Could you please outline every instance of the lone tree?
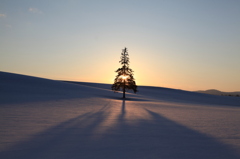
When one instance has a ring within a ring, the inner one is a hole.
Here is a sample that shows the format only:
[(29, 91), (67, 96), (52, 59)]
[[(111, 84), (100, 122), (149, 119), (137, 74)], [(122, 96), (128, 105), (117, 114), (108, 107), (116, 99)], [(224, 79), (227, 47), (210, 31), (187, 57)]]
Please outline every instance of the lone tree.
[(133, 76), (133, 70), (129, 68), (129, 56), (127, 50), (127, 48), (124, 48), (122, 51), (121, 56), (121, 60), (118, 62), (121, 63), (122, 67), (117, 69), (118, 70), (114, 71), (118, 73), (114, 81), (114, 84), (112, 85), (112, 89), (114, 92), (122, 90), (123, 92), (123, 98), (125, 98), (125, 94), (126, 90), (133, 90), (135, 94), (137, 91), (137, 86), (135, 80)]

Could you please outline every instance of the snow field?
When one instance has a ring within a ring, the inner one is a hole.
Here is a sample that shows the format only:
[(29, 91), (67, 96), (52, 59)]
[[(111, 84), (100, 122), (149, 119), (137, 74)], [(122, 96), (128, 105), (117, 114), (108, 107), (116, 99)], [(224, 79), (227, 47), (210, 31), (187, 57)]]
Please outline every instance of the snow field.
[[(128, 158), (153, 159), (157, 158), (170, 159), (214, 159), (212, 158), (224, 159), (228, 158), (235, 159), (240, 158), (240, 109), (238, 100), (233, 101), (227, 98), (216, 100), (216, 96), (206, 96), (189, 92), (174, 90), (145, 87), (137, 95), (127, 94), (128, 99), (122, 101), (120, 93), (116, 93), (100, 88), (96, 88), (88, 86), (72, 84), (32, 77), (0, 72), (0, 76), (5, 78), (0, 78), (0, 119), (0, 158), (17, 159), (28, 159), (32, 158), (37, 159), (47, 159), (54, 158), (63, 159), (68, 158), (72, 159), (85, 158), (111, 158), (119, 159)], [(217, 104), (220, 100), (224, 100), (223, 104)], [(180, 94), (178, 99), (172, 98)], [(202, 102), (198, 100), (202, 98)]]

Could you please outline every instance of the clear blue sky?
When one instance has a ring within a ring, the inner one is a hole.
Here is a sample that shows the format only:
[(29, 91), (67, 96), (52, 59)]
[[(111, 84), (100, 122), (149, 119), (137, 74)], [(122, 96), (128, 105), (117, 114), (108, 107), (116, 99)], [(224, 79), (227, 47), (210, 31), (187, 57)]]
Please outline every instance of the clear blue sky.
[(240, 0), (137, 0), (63, 0), (0, 0), (0, 70), (4, 71), (30, 75), (53, 79), (58, 79), (108, 83), (112, 83), (115, 76), (115, 70), (120, 66), (119, 62), (122, 48), (127, 47), (130, 55), (130, 66), (135, 72), (136, 84), (167, 87), (188, 90), (218, 89), (224, 91), (240, 91)]

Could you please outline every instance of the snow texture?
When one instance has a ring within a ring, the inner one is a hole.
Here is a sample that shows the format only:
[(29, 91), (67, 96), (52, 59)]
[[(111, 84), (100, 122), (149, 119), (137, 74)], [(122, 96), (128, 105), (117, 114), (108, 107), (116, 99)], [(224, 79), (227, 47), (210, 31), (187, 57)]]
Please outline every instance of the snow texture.
[(145, 86), (139, 87), (138, 95), (130, 93), (126, 94), (127, 99), (123, 100), (121, 93), (113, 93), (110, 89), (110, 85), (105, 84), (87, 83), (70, 83), (3, 72), (0, 72), (0, 159), (7, 159), (91, 159), (184, 159), (240, 159), (240, 98), (215, 96), (179, 90), (157, 87), (149, 87)]

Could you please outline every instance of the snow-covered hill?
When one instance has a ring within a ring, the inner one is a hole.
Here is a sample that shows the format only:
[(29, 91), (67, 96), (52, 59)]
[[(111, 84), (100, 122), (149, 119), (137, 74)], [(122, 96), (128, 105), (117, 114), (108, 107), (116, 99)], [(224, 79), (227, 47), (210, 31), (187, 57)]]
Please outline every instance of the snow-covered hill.
[(230, 96), (234, 96), (238, 97), (240, 94), (240, 92), (224, 92), (214, 89), (210, 89), (208, 90), (202, 91), (204, 90), (197, 91), (195, 92), (208, 94), (215, 95)]
[(143, 86), (139, 88), (139, 94), (128, 93), (126, 101), (121, 99), (121, 93), (113, 93), (107, 84), (81, 83), (76, 84), (3, 72), (0, 73), (0, 158), (13, 159), (50, 159), (54, 158), (63, 159), (70, 159), (101, 158), (108, 159), (144, 158), (153, 159), (157, 158), (172, 159), (214, 159), (212, 158), (224, 159), (228, 158), (235, 159), (240, 158), (240, 103), (238, 98), (225, 97), (221, 97), (165, 88)]
[[(137, 92), (136, 96), (141, 97), (147, 98), (164, 101), (170, 102), (174, 102), (202, 104), (206, 104), (225, 105), (240, 106), (240, 98), (236, 98), (228, 97), (225, 96), (221, 97), (213, 95), (204, 94), (200, 93), (187, 91), (175, 89), (161, 87), (143, 86), (139, 86), (138, 88), (139, 92)], [(91, 87), (107, 89), (111, 89), (111, 84), (92, 83), (84, 82), (72, 82), (68, 81), (68, 83), (72, 83), (89, 86)], [(131, 100), (131, 96), (130, 95), (129, 100)], [(130, 91), (130, 93), (134, 93), (132, 92)]]

